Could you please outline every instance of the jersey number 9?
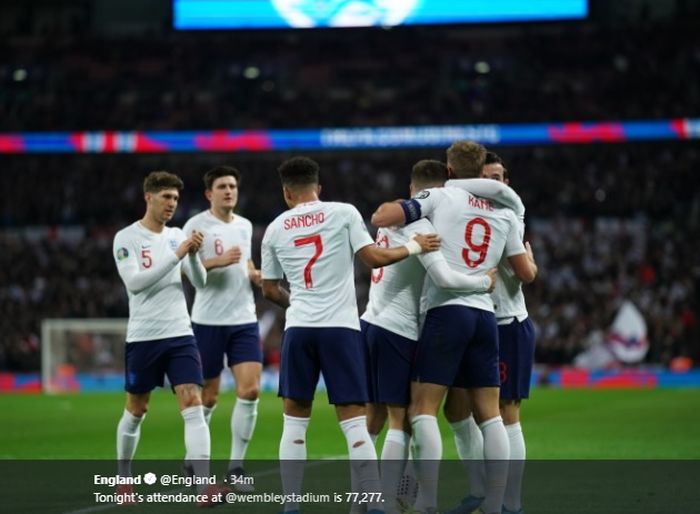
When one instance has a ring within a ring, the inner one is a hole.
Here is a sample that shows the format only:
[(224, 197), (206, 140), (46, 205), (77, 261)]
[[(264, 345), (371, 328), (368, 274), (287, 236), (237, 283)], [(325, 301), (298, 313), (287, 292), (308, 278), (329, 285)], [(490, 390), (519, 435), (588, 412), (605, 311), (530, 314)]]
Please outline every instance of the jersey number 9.
[[(468, 267), (475, 268), (485, 261), (489, 246), (491, 235), (491, 227), (483, 218), (477, 217), (467, 222), (465, 229), (465, 241), (468, 248), (462, 249), (462, 256)], [(474, 242), (474, 227), (478, 225), (483, 228), (483, 237), (480, 243)], [(478, 253), (477, 257), (473, 261), (470, 257), (470, 252)]]

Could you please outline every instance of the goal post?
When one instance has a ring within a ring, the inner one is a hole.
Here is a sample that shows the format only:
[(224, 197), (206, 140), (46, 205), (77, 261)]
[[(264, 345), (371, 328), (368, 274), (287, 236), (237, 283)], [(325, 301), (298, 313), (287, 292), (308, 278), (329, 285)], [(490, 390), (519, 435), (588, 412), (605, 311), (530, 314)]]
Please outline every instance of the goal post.
[(41, 372), (42, 388), (45, 393), (59, 393), (83, 391), (114, 391), (123, 389), (125, 343), (127, 324), (127, 319), (115, 318), (113, 319), (43, 319), (41, 326)]

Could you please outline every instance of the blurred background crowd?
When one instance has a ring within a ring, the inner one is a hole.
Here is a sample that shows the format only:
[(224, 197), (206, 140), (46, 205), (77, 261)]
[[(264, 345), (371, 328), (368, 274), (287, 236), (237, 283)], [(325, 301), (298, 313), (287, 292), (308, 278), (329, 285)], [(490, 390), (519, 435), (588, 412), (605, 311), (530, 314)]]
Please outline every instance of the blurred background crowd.
[[(652, 2), (636, 1), (627, 16), (593, 1), (593, 19), (583, 22), (464, 27), (425, 27), (347, 31), (262, 31), (258, 33), (173, 33), (157, 26), (118, 34), (99, 30), (81, 6), (90, 2), (68, 2), (51, 24), (42, 16), (25, 17), (25, 8), (42, 2), (13, 2), (0, 30), (0, 132), (43, 130), (168, 130), (490, 123), (695, 117), (700, 116), (700, 37), (697, 8), (693, 2), (664, 2), (668, 9), (656, 14)], [(700, 190), (696, 172), (700, 167), (700, 150), (694, 142), (659, 142), (634, 144), (495, 147), (511, 172), (511, 183), (527, 206), (527, 233), (540, 267), (538, 279), (524, 290), (538, 333), (536, 361), (551, 365), (568, 364), (608, 328), (622, 300), (632, 300), (646, 318), (651, 346), (645, 362), (668, 365), (676, 356), (700, 360)], [(206, 208), (201, 177), (212, 165), (230, 164), (243, 174), (238, 212), (255, 223), (254, 258), (259, 267), (259, 243), (267, 223), (285, 209), (275, 169), (288, 154), (79, 155), (0, 155), (0, 313), (0, 370), (33, 371), (39, 368), (41, 319), (127, 317), (126, 294), (115, 269), (110, 249), (115, 231), (143, 216), (142, 178), (150, 171), (163, 168), (180, 174), (187, 184), (173, 225), (181, 226), (188, 217)], [(445, 158), (441, 148), (314, 153), (322, 168), (323, 199), (354, 203), (367, 220), (378, 203), (407, 195), (410, 168), (419, 158)], [(269, 363), (276, 360), (284, 314), (258, 295), (259, 316), (269, 312), (275, 321), (264, 342)], [(358, 266), (356, 277), (360, 309), (366, 302), (370, 272)]]

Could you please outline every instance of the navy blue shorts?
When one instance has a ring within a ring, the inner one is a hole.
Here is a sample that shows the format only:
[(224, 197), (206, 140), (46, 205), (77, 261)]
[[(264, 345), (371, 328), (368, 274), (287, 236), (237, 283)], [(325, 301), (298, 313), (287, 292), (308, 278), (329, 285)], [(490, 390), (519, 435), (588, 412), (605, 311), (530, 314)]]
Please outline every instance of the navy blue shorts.
[(134, 394), (144, 394), (164, 385), (164, 378), (166, 374), (173, 387), (182, 384), (203, 384), (202, 366), (199, 353), (194, 336), (187, 335), (179, 337), (127, 343), (125, 353), (125, 391)]
[(501, 383), (500, 398), (506, 400), (517, 400), (524, 399), (529, 397), (532, 369), (534, 361), (535, 343), (535, 331), (532, 321), (528, 318), (520, 322), (516, 319), (511, 324), (498, 326), (499, 336), (500, 376)]
[(211, 379), (219, 376), (224, 366), (224, 357), (225, 355), (228, 367), (244, 362), (262, 362), (262, 350), (258, 322), (231, 326), (229, 325), (217, 326), (192, 323), (193, 329), (201, 355), (203, 370), (204, 379)]
[(299, 400), (313, 400), (320, 373), (323, 373), (330, 404), (363, 404), (368, 401), (365, 356), (360, 332), (349, 328), (331, 327), (312, 328), (308, 327), (291, 327), (286, 330), (283, 337), (281, 363), (279, 382), (279, 396)]
[(498, 332), (494, 314), (484, 310), (458, 305), (448, 305), (428, 310), (422, 333), (417, 347), (413, 377), (414, 381), (466, 388), (491, 387), (499, 387)]
[(410, 399), (411, 367), (417, 342), (365, 321), (361, 319), (361, 325), (367, 359), (369, 399), (370, 403), (380, 403), (402, 405), (409, 405)]

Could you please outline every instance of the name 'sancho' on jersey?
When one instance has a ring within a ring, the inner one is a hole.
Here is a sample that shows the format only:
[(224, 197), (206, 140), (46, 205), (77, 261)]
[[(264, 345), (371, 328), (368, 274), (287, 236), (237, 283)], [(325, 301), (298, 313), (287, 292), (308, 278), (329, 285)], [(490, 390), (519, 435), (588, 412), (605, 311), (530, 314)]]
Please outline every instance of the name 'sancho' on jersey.
[(325, 212), (319, 212), (317, 213), (312, 213), (296, 215), (292, 217), (284, 219), (283, 226), (285, 230), (310, 227), (324, 223), (325, 219)]

